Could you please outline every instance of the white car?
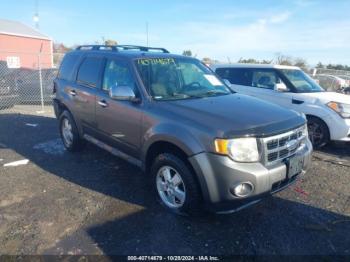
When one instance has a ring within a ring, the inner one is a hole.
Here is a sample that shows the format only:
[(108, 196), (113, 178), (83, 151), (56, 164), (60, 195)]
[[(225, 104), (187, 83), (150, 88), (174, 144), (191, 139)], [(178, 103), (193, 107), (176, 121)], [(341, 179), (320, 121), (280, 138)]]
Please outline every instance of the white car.
[(305, 114), (308, 120), (308, 127), (310, 139), (315, 147), (321, 147), (331, 140), (336, 141), (350, 141), (350, 96), (333, 92), (326, 92), (310, 77), (297, 67), (291, 66), (252, 64), (217, 64), (210, 66), (212, 70), (226, 82), (234, 91), (259, 98)]
[(318, 80), (319, 85), (328, 91), (335, 91), (339, 92), (343, 90), (345, 88), (349, 86), (349, 82), (345, 78), (338, 76), (322, 74), (320, 74), (314, 76), (314, 79)]

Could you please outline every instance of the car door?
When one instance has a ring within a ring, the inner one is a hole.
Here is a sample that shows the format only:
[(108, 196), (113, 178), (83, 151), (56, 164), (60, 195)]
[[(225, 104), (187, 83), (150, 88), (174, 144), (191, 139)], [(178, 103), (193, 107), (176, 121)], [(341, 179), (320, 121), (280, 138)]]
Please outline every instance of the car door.
[(112, 85), (123, 86), (128, 86), (133, 88), (136, 95), (139, 97), (139, 94), (135, 76), (130, 64), (126, 60), (115, 58), (111, 59), (107, 59), (106, 62), (102, 82), (102, 86), (97, 95), (95, 104), (96, 108), (96, 117), (97, 127), (102, 139), (109, 144), (111, 144), (125, 153), (137, 158), (139, 157), (141, 127), (142, 115), (142, 103), (136, 103), (129, 101), (114, 100), (110, 98), (109, 91)]
[(91, 55), (87, 55), (89, 56), (84, 57), (78, 69), (76, 80), (73, 84), (67, 86), (65, 92), (70, 96), (73, 101), (74, 105), (74, 109), (76, 121), (79, 121), (84, 133), (91, 133), (96, 126), (95, 119), (95, 111), (96, 93), (100, 86), (100, 79), (102, 70), (103, 62), (103, 57)]
[[(291, 104), (293, 97), (293, 93), (287, 91), (289, 91), (286, 85), (283, 81), (279, 76), (275, 69), (265, 68), (250, 68), (251, 74), (251, 82), (249, 87), (251, 95), (256, 97), (282, 106), (287, 106), (289, 109), (292, 105)], [(281, 92), (282, 91), (277, 90), (277, 86), (282, 86), (285, 91)]]

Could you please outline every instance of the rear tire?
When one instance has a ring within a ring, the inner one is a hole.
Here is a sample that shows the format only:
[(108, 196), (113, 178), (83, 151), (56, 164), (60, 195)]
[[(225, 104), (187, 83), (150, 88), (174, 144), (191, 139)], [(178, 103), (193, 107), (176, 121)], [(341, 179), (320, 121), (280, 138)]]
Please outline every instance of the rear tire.
[(307, 116), (307, 123), (309, 136), (310, 140), (312, 143), (314, 148), (320, 148), (325, 145), (330, 141), (330, 136), (328, 127), (325, 122), (320, 119), (316, 117), (311, 116)]
[(203, 212), (202, 203), (202, 195), (197, 182), (191, 169), (186, 162), (174, 154), (168, 153), (162, 153), (154, 159), (151, 169), (152, 180), (154, 185), (155, 192), (160, 202), (170, 210), (178, 214), (196, 215)]
[(84, 145), (84, 141), (80, 138), (79, 132), (73, 117), (68, 111), (65, 111), (60, 115), (59, 120), (59, 131), (64, 145), (67, 150), (71, 152), (76, 152), (81, 150)]

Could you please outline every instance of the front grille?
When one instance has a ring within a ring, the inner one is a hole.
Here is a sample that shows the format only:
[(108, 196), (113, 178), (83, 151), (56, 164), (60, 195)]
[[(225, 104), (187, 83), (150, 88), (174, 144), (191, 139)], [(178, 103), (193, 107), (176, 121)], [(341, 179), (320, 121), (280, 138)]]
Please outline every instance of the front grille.
[(265, 161), (267, 165), (271, 165), (277, 162), (279, 162), (291, 156), (296, 153), (299, 148), (304, 144), (306, 138), (303, 132), (305, 125), (294, 130), (288, 132), (273, 136), (262, 139), (262, 143), (265, 157)]

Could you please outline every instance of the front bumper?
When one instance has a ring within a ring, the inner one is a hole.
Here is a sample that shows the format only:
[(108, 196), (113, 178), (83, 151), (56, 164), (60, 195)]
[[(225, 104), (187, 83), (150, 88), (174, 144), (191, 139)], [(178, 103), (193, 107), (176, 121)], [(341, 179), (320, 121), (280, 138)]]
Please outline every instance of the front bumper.
[[(239, 163), (232, 160), (228, 157), (205, 152), (192, 156), (189, 159), (198, 177), (205, 202), (208, 209), (215, 212), (223, 212), (236, 211), (259, 201), (265, 197), (277, 192), (285, 188), (295, 181), (298, 176), (307, 171), (311, 160), (312, 146), (309, 140), (307, 140), (306, 146), (294, 154), (303, 158), (303, 167), (301, 173), (291, 178), (287, 178), (287, 167), (286, 163), (282, 161), (276, 164), (272, 167), (266, 167), (261, 163)], [(240, 198), (232, 194), (230, 190), (233, 186), (243, 182), (250, 182), (254, 187), (253, 192), (247, 197)]]
[(331, 140), (336, 141), (350, 141), (350, 119), (346, 119), (342, 118), (337, 114), (335, 113), (331, 113), (333, 114), (330, 114), (326, 117), (324, 119), (328, 127), (330, 132), (330, 136)]
[(345, 125), (346, 126), (345, 129), (347, 128), (347, 134), (346, 136), (339, 139), (337, 140), (340, 141), (344, 141), (349, 142), (350, 140), (350, 119), (344, 119)]

